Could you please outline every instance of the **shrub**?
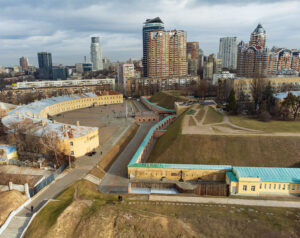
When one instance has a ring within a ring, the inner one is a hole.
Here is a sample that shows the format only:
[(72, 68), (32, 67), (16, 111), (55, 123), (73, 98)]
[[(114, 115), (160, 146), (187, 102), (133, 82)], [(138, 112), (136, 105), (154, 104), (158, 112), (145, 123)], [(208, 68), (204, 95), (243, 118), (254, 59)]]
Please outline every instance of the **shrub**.
[(259, 115), (259, 120), (266, 122), (270, 121), (272, 117), (271, 116), (269, 112), (267, 111), (262, 111)]

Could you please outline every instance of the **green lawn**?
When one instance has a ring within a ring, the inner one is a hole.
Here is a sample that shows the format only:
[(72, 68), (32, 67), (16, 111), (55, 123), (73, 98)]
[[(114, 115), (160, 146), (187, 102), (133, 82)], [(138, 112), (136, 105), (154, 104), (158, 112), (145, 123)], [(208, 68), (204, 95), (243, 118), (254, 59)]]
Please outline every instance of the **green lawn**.
[(253, 119), (248, 118), (239, 116), (230, 116), (229, 118), (232, 123), (239, 126), (244, 127), (251, 129), (259, 130), (263, 131), (267, 133), (271, 133), (280, 132), (285, 133), (283, 132), (289, 133), (293, 133), (300, 132), (300, 121), (277, 121), (273, 120), (269, 122), (264, 122)]
[(179, 102), (186, 101), (181, 97), (173, 96), (176, 94), (171, 95), (167, 93), (163, 92), (159, 92), (155, 94), (149, 99), (150, 102), (155, 103), (160, 106), (169, 109), (175, 109), (174, 102)]
[(205, 120), (204, 120), (203, 124), (210, 124), (219, 123), (223, 121), (223, 115), (217, 111), (210, 107), (208, 107), (208, 109)]
[(191, 116), (189, 119), (189, 126), (196, 126), (196, 123), (193, 117)]
[(196, 117), (196, 118), (199, 123), (202, 119), (204, 115), (205, 111), (203, 108), (200, 108), (198, 112), (195, 117)]

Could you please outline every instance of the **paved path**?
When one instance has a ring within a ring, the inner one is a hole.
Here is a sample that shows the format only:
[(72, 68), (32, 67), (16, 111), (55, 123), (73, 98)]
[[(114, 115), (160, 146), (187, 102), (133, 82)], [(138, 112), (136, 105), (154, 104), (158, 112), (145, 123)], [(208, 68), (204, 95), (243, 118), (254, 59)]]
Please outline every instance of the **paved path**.
[(171, 202), (195, 203), (207, 203), (235, 205), (255, 206), (276, 207), (296, 208), (300, 208), (300, 200), (299, 202), (295, 201), (287, 201), (265, 200), (258, 200), (231, 198), (206, 197), (194, 197), (174, 196), (152, 195), (150, 195), (149, 198), (150, 201)]
[(150, 129), (153, 125), (152, 123), (142, 123), (137, 132), (135, 136), (129, 143), (127, 146), (121, 153), (113, 164), (109, 170), (102, 179), (101, 183), (99, 187), (99, 190), (104, 193), (128, 193), (128, 181), (127, 167), (132, 157), (137, 150), (139, 146)]

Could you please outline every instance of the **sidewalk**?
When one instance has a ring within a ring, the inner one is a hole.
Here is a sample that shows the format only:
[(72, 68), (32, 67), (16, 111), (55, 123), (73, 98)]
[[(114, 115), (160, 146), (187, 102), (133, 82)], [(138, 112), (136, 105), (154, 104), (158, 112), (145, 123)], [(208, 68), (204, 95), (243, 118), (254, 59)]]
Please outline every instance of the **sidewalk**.
[(171, 202), (193, 203), (206, 203), (223, 204), (232, 205), (253, 206), (275, 207), (297, 208), (300, 208), (300, 202), (294, 201), (286, 201), (262, 200), (240, 199), (212, 197), (194, 197), (174, 196), (152, 195), (149, 196), (149, 201)]

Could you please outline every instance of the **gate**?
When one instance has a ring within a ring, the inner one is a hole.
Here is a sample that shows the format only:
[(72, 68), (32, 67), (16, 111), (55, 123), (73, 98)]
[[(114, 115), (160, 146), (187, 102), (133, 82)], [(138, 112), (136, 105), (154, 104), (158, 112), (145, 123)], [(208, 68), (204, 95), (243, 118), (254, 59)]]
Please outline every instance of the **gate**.
[(195, 194), (197, 195), (204, 196), (202, 195), (220, 196), (229, 196), (229, 185), (225, 184), (213, 183), (202, 183), (198, 185), (198, 186), (194, 191)]

